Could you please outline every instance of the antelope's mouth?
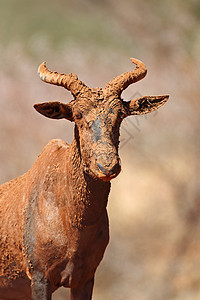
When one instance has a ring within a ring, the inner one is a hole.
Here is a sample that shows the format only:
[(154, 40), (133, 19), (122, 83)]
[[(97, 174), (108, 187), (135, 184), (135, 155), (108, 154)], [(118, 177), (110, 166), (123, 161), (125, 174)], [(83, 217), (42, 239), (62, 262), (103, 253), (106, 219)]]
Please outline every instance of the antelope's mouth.
[(116, 177), (117, 177), (117, 175), (121, 172), (116, 173), (118, 174), (114, 174), (110, 176), (108, 176), (100, 174), (99, 173), (98, 178), (102, 180), (108, 182), (106, 181), (110, 181)]

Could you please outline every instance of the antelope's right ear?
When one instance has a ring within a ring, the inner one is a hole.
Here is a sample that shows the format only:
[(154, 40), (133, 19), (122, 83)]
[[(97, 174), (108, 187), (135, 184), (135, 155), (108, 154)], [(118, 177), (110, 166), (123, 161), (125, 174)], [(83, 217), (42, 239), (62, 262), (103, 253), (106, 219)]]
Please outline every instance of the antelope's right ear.
[(63, 118), (73, 121), (72, 105), (68, 104), (61, 103), (61, 102), (56, 101), (54, 102), (48, 102), (36, 104), (35, 103), (34, 107), (36, 110), (36, 111), (45, 116), (49, 118), (56, 119), (61, 119)]

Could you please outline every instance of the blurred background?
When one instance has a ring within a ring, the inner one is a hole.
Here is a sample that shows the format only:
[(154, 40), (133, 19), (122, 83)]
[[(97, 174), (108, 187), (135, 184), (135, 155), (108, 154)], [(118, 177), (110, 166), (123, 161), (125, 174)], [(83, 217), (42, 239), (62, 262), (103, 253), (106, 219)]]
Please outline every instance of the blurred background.
[[(149, 1), (123, 0), (92, 0), (56, 0), (31, 1), (23, 0), (0, 0), (0, 184), (28, 171), (43, 148), (51, 138), (61, 138), (68, 142), (73, 140), (73, 124), (62, 120), (58, 121), (47, 119), (36, 113), (32, 107), (34, 103), (48, 101), (68, 101), (72, 99), (71, 94), (65, 89), (45, 84), (39, 79), (37, 68), (41, 62), (46, 61), (49, 68), (60, 72), (73, 72), (90, 87), (102, 87), (115, 76), (134, 68), (129, 57), (134, 57), (143, 61), (148, 69), (148, 75), (144, 80), (132, 85), (121, 95), (126, 101), (143, 95), (170, 94), (170, 100), (156, 112), (144, 116), (127, 118), (122, 124), (120, 154), (122, 162), (122, 173), (113, 181), (108, 208), (109, 212), (111, 240), (103, 260), (97, 271), (93, 299), (98, 300), (110, 299), (121, 300), (183, 300), (200, 299), (200, 150), (199, 129), (200, 111), (199, 107), (200, 65), (200, 0)], [(68, 290), (60, 289), (53, 296), (54, 300), (67, 299)]]

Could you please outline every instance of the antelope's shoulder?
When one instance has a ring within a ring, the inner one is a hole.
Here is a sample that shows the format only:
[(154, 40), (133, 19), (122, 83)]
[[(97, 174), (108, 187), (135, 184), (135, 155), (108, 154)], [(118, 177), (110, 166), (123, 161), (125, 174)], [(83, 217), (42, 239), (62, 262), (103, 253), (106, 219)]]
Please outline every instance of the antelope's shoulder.
[(69, 146), (70, 145), (61, 139), (53, 139), (51, 140), (50, 140), (46, 146), (44, 148), (42, 152), (45, 151), (49, 150), (56, 151), (61, 149), (65, 150), (68, 149)]
[(65, 172), (66, 166), (68, 163), (69, 156), (68, 153), (69, 145), (65, 142), (60, 139), (53, 139), (45, 146), (35, 162), (31, 168), (27, 173), (27, 174), (29, 181), (33, 181), (38, 183), (46, 177), (47, 175), (50, 176), (49, 174), (54, 174), (60, 172)]
[(60, 139), (52, 139), (43, 149), (41, 153), (39, 154), (38, 159), (39, 160), (44, 159), (46, 156), (46, 159), (51, 159), (52, 155), (54, 158), (60, 154), (64, 154), (62, 153), (68, 151), (69, 145), (64, 141)]

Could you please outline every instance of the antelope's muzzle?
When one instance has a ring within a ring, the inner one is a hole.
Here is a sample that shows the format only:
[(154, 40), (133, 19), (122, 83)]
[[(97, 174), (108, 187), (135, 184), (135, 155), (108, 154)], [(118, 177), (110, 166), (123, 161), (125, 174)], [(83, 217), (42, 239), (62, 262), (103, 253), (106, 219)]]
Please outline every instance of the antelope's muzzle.
[(109, 181), (114, 178), (119, 174), (121, 170), (121, 166), (120, 162), (117, 162), (115, 165), (110, 168), (107, 168), (102, 165), (103, 164), (97, 163), (98, 168), (100, 172), (99, 171), (99, 175), (98, 177), (103, 180), (105, 181)]

